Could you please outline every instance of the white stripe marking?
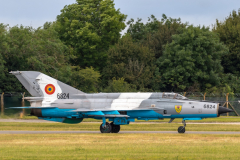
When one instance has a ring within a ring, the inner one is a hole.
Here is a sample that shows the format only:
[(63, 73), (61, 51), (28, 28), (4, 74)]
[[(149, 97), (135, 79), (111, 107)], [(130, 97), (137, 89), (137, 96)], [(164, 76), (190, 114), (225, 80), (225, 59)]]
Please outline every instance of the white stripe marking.
[(142, 102), (144, 100), (148, 99), (151, 95), (153, 93), (121, 93), (118, 99), (113, 100), (113, 104), (112, 102), (111, 107), (113, 109), (121, 109), (119, 110), (129, 109), (138, 108)]

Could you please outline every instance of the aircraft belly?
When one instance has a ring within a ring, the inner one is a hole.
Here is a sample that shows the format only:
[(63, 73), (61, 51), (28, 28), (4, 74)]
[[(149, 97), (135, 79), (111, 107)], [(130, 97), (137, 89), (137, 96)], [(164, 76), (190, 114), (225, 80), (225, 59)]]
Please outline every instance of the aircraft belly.
[(81, 115), (79, 115), (76, 113), (70, 111), (75, 109), (64, 109), (54, 108), (50, 108), (48, 109), (43, 109), (41, 110), (42, 114), (42, 117), (54, 117), (56, 118), (69, 117), (75, 116), (76, 117), (82, 118)]
[(152, 110), (146, 110), (144, 111), (128, 111), (127, 114), (129, 116), (132, 118), (162, 118), (164, 117), (160, 114)]
[(157, 111), (151, 110), (146, 110), (144, 111), (128, 111), (127, 114), (131, 118), (140, 118), (138, 119), (147, 118), (145, 119), (150, 118), (159, 118), (157, 119), (162, 118), (198, 118), (213, 117), (217, 117), (217, 114), (172, 114), (174, 115), (166, 114), (167, 115), (162, 114)]

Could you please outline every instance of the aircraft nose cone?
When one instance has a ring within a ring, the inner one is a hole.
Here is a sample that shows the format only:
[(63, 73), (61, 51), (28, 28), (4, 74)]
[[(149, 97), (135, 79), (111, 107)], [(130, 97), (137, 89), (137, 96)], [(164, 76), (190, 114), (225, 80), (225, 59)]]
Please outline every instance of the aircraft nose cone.
[(233, 110), (231, 109), (226, 108), (221, 106), (219, 106), (218, 114), (220, 115), (221, 114), (229, 112), (233, 112)]

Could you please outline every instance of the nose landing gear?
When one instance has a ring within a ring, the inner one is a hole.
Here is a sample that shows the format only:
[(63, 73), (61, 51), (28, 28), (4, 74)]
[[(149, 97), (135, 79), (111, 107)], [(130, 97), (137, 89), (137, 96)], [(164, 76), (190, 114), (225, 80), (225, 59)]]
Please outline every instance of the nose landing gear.
[(186, 123), (184, 119), (182, 122), (184, 125), (185, 126), (180, 126), (178, 129), (178, 133), (185, 133), (185, 131)]

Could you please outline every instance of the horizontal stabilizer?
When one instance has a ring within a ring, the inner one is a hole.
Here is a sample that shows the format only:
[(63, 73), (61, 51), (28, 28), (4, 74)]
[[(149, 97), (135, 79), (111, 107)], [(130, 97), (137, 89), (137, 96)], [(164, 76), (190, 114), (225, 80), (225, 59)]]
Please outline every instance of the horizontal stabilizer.
[(25, 107), (10, 107), (5, 109), (27, 109), (31, 107), (32, 106), (27, 106)]
[(44, 97), (26, 97), (22, 99), (27, 100), (33, 100), (37, 101), (44, 100)]
[(6, 109), (45, 109), (54, 108), (58, 108), (56, 107), (35, 107), (28, 106), (24, 107), (10, 107)]

